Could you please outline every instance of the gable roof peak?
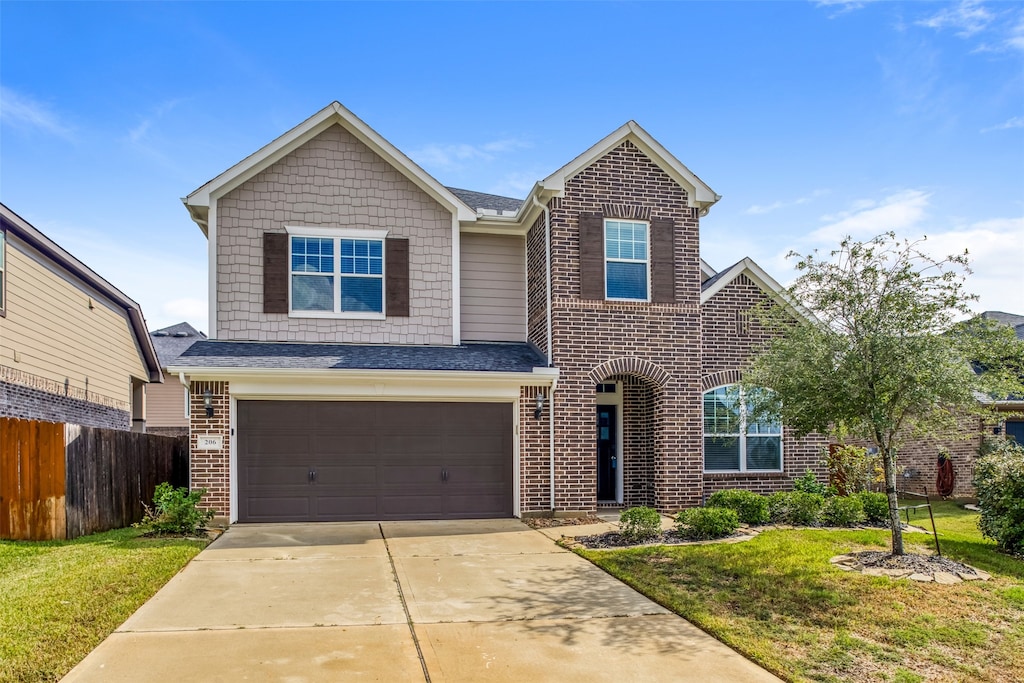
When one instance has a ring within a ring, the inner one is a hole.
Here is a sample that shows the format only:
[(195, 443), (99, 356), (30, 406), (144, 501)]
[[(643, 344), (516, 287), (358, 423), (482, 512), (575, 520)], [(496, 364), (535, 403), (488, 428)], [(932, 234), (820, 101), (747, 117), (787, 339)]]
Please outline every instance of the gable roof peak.
[(706, 215), (709, 210), (721, 197), (655, 139), (641, 126), (635, 120), (631, 119), (571, 161), (547, 177), (540, 183), (543, 188), (560, 192), (564, 190), (566, 181), (570, 179), (624, 142), (629, 141), (639, 149), (674, 180), (686, 189), (690, 206), (699, 208), (701, 215)]

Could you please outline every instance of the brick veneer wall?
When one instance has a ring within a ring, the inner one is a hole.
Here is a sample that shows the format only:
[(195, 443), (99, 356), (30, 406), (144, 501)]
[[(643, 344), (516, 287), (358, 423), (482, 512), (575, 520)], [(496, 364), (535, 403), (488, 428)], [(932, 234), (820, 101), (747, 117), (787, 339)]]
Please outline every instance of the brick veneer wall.
[(523, 514), (527, 515), (550, 511), (550, 469), (549, 428), (551, 411), (549, 401), (545, 400), (545, 407), (539, 419), (534, 416), (537, 394), (542, 393), (547, 397), (547, 389), (539, 387), (522, 387), (520, 398), (519, 432), (520, 494), (520, 507)]
[(0, 380), (0, 417), (4, 417), (76, 424), (85, 426), (123, 430), (129, 430), (131, 426), (131, 417), (128, 411), (69, 396), (45, 391), (20, 384)]
[[(751, 309), (769, 299), (754, 282), (744, 275), (740, 275), (701, 306), (701, 323), (702, 331), (701, 356), (702, 390), (707, 390), (739, 381), (748, 362), (771, 338), (770, 333), (748, 314)], [(718, 490), (729, 488), (741, 488), (765, 493), (792, 489), (792, 479), (812, 469), (822, 481), (828, 478), (822, 450), (829, 443), (826, 437), (814, 434), (799, 439), (788, 430), (783, 429), (783, 473), (705, 473), (704, 478), (704, 498)]]
[(622, 381), (623, 393), (623, 426), (623, 451), (621, 455), (623, 484), (623, 505), (627, 507), (654, 505), (653, 485), (656, 439), (654, 428), (655, 402), (655, 388), (650, 382), (635, 376), (614, 376), (608, 379)]
[(975, 461), (979, 456), (984, 426), (979, 417), (965, 415), (958, 420), (957, 427), (950, 434), (942, 434), (934, 438), (920, 438), (907, 440), (897, 452), (897, 464), (906, 473), (913, 471), (913, 476), (899, 478), (898, 487), (902, 490), (937, 495), (936, 480), (939, 448), (944, 448), (949, 452), (954, 468), (954, 486), (953, 497), (975, 498), (976, 491), (972, 483)]
[[(230, 403), (229, 382), (216, 382), (194, 381), (190, 385), (190, 489), (203, 488), (207, 490), (202, 506), (214, 509), (218, 516), (228, 516), (230, 508)], [(219, 435), (222, 439), (222, 448), (217, 450), (200, 450), (196, 447), (200, 435)], [(207, 419), (204, 404), (204, 394), (208, 389), (213, 393), (214, 416)]]
[[(670, 510), (699, 504), (702, 493), (700, 411), (700, 352), (698, 220), (695, 210), (687, 205), (687, 192), (631, 143), (625, 142), (566, 182), (564, 195), (550, 202), (551, 218), (553, 359), (561, 374), (554, 406), (556, 425), (556, 506), (559, 510), (588, 511), (596, 510), (596, 474), (594, 441), (595, 383), (621, 374), (645, 378), (652, 384), (653, 408), (649, 412), (651, 436), (646, 438), (655, 444), (648, 499), (661, 509)], [(579, 213), (602, 213), (607, 217), (642, 215), (674, 221), (675, 276), (675, 303), (657, 304), (580, 299)], [(527, 285), (530, 290), (529, 339), (542, 347), (543, 310), (537, 308), (544, 277), (532, 277)], [(544, 268), (543, 220), (534, 225), (527, 238), (528, 262), (531, 272)], [(530, 435), (522, 434), (523, 449)], [(593, 374), (599, 366), (607, 372)], [(524, 478), (523, 487), (534, 486)], [(605, 365), (619, 358), (621, 363)]]

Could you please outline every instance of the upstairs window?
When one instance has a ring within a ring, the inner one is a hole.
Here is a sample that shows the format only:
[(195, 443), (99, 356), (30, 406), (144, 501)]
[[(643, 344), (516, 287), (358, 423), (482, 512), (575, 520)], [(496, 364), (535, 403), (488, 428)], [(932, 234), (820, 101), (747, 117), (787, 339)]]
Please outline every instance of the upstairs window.
[(607, 299), (649, 301), (649, 272), (648, 225), (643, 222), (616, 220), (605, 220), (605, 294)]
[(782, 471), (782, 424), (774, 421), (755, 422), (747, 410), (747, 395), (736, 384), (714, 389), (704, 393), (703, 405), (704, 429), (704, 470), (711, 472)]
[(335, 315), (379, 317), (384, 313), (384, 245), (383, 233), (380, 238), (305, 236), (294, 233), (290, 238), (290, 310), (300, 315)]

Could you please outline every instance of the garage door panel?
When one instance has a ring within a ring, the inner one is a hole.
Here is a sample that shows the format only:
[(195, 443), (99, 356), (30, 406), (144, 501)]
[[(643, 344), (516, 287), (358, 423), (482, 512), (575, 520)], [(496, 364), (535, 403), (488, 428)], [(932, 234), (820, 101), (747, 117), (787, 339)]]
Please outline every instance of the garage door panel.
[(438, 455), (445, 451), (445, 438), (439, 434), (412, 433), (414, 434), (385, 434), (380, 437), (378, 443), (378, 452), (385, 456), (390, 455), (408, 456), (413, 453), (421, 455), (433, 454)]
[[(385, 402), (320, 402), (238, 401), (238, 424), (248, 426), (238, 434), (239, 521), (334, 521), (392, 519), (432, 519), (466, 517), (507, 517), (512, 515), (512, 406), (508, 404)], [(310, 482), (309, 471), (315, 470), (315, 481)]]
[(373, 460), (378, 449), (378, 437), (371, 433), (350, 433), (340, 434), (338, 430), (333, 433), (319, 433), (310, 438), (310, 452), (317, 456), (327, 456), (327, 462), (337, 457), (358, 458)]
[(288, 521), (299, 521), (310, 516), (310, 500), (308, 496), (295, 496), (291, 497), (256, 498), (249, 500), (248, 507), (248, 516), (251, 521), (275, 520)]

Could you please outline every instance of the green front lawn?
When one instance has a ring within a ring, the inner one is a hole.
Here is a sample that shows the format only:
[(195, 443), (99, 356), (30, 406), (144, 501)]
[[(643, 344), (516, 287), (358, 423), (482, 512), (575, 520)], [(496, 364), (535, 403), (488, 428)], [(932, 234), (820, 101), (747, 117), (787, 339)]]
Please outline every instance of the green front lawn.
[(57, 681), (193, 558), (207, 543), (193, 540), (140, 538), (137, 529), (122, 529), (84, 537), (71, 541), (31, 542), (0, 541), (0, 681)]
[[(992, 581), (943, 586), (841, 572), (829, 564), (830, 557), (852, 551), (888, 548), (890, 534), (884, 530), (778, 530), (764, 532), (751, 541), (735, 544), (648, 547), (617, 551), (580, 551), (586, 558), (783, 678), (795, 681), (1017, 681), (1024, 668), (1024, 562), (996, 553), (993, 543), (983, 540), (976, 526), (977, 515), (949, 502), (936, 503), (936, 521), (944, 555), (992, 573)], [(929, 535), (906, 533), (908, 552), (928, 553), (935, 547)], [(928, 526), (926, 511), (911, 519), (911, 523)]]

